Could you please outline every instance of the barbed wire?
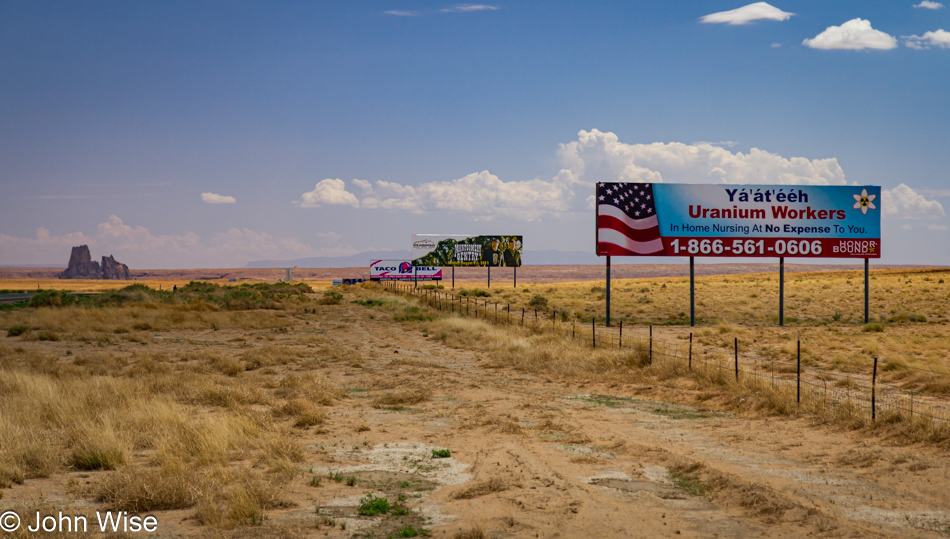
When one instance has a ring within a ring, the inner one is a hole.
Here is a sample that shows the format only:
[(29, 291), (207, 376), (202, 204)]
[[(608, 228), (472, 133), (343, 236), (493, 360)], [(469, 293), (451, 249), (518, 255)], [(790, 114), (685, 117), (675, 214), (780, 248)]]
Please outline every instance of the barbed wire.
[[(800, 367), (797, 361), (758, 357), (746, 354), (740, 367), (738, 357), (734, 357), (736, 376), (742, 375), (756, 379), (768, 378), (769, 383), (796, 387), (799, 395), (813, 393), (818, 406), (845, 407), (852, 418), (857, 405), (858, 413), (874, 418), (875, 411), (902, 413), (934, 422), (939, 421), (950, 424), (950, 401), (944, 396), (926, 392), (906, 389), (884, 382), (869, 381), (857, 374), (832, 371), (813, 365)], [(692, 350), (692, 343), (677, 343), (654, 337), (651, 325), (649, 337), (642, 336), (643, 325), (630, 328), (640, 332), (623, 340), (623, 325), (617, 330), (596, 327), (596, 321), (592, 319), (590, 327), (578, 326), (574, 317), (563, 316), (558, 327), (558, 309), (552, 308), (548, 317), (548, 311), (535, 309), (533, 320), (528, 315), (528, 308), (522, 308), (521, 318), (512, 324), (510, 303), (500, 308), (498, 302), (491, 302), (495, 309), (489, 309), (489, 300), (482, 300), (480, 306), (478, 299), (440, 292), (433, 294), (427, 292), (423, 298), (427, 304), (442, 310), (449, 308), (454, 314), (457, 302), (460, 314), (484, 318), (499, 324), (502, 313), (506, 324), (519, 325), (542, 331), (553, 329), (567, 338), (588, 340), (593, 347), (606, 342), (623, 349), (643, 345), (647, 340), (651, 356), (665, 357), (673, 361), (687, 361), (707, 370), (712, 362), (722, 372), (724, 359), (728, 360), (729, 350), (700, 345)], [(886, 366), (891, 365), (941, 376), (948, 374), (922, 368), (885, 361), (880, 362)], [(775, 366), (787, 369), (795, 368), (796, 378), (775, 374)], [(397, 286), (390, 289), (410, 295), (418, 294), (418, 290)], [(678, 353), (687, 345), (691, 347), (689, 359)], [(571, 324), (570, 329), (563, 327), (569, 320)], [(462, 297), (466, 308), (462, 311)]]

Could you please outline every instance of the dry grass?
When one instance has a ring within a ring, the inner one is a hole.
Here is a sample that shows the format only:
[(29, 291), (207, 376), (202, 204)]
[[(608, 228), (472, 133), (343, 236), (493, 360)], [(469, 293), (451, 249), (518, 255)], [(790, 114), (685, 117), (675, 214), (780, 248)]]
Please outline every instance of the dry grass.
[(454, 499), (470, 499), (506, 490), (509, 488), (509, 483), (498, 477), (492, 477), (487, 480), (475, 483), (453, 494)]
[(432, 396), (431, 390), (427, 389), (400, 389), (402, 390), (389, 391), (375, 397), (372, 402), (372, 408), (397, 410), (404, 409), (410, 406), (431, 400)]
[[(794, 372), (797, 338), (802, 338), (803, 365), (870, 377), (875, 356), (882, 361), (882, 380), (899, 383), (905, 389), (950, 396), (950, 361), (945, 344), (950, 338), (950, 270), (876, 270), (871, 272), (871, 322), (867, 327), (863, 320), (863, 271), (786, 273), (786, 327), (777, 327), (778, 283), (777, 274), (750, 274), (697, 277), (697, 328), (688, 327), (688, 279), (676, 278), (613, 280), (611, 331), (604, 327), (604, 283), (532, 284), (512, 290), (497, 291), (490, 300), (501, 303), (500, 321), (507, 321), (506, 307), (510, 304), (512, 326), (520, 326), (522, 309), (526, 309), (526, 325), (564, 335), (575, 334), (590, 345), (590, 319), (597, 319), (599, 347), (616, 345), (619, 335), (617, 327), (623, 321), (624, 344), (646, 339), (647, 325), (653, 325), (657, 341), (683, 344), (692, 332), (696, 349), (731, 350), (737, 337), (745, 358), (774, 362), (774, 369)], [(529, 304), (535, 296), (544, 296), (548, 306), (535, 321), (535, 309)], [(505, 345), (517, 350), (529, 349), (524, 339), (510, 338)], [(455, 338), (456, 346), (472, 346), (474, 339), (467, 343)]]
[(457, 532), (453, 537), (456, 539), (484, 539), (487, 537), (485, 533), (481, 527), (476, 526), (467, 530)]
[[(280, 493), (296, 474), (306, 452), (294, 436), (295, 430), (322, 424), (327, 416), (323, 408), (346, 395), (314, 369), (314, 334), (302, 331), (299, 343), (292, 333), (297, 309), (228, 312), (215, 310), (213, 306), (142, 303), (111, 307), (43, 307), (0, 312), (0, 326), (27, 325), (31, 331), (0, 341), (0, 488), (77, 469), (91, 474), (80, 494), (113, 509), (141, 512), (192, 508), (196, 520), (214, 528), (261, 524), (267, 510), (288, 505)], [(348, 352), (323, 336), (317, 342), (339, 356)], [(61, 340), (37, 338), (42, 331), (56, 332)], [(235, 328), (231, 334), (212, 333)]]
[[(803, 329), (802, 349), (805, 378), (821, 384), (803, 388), (802, 403), (797, 403), (794, 382), (783, 381), (780, 373), (795, 373), (796, 344), (793, 330), (743, 325), (733, 321), (722, 321), (713, 326), (694, 329), (695, 363), (692, 371), (687, 370), (688, 329), (669, 327), (655, 333), (652, 363), (643, 329), (625, 327), (623, 350), (617, 348), (618, 329), (601, 328), (598, 348), (591, 349), (591, 337), (561, 319), (530, 321), (522, 328), (519, 317), (509, 326), (505, 315), (496, 323), (490, 320), (466, 318), (456, 314), (424, 324), (423, 331), (435, 334), (449, 346), (486, 351), (493, 362), (489, 367), (514, 367), (522, 370), (573, 379), (593, 380), (607, 376), (613, 381), (657, 380), (677, 384), (676, 380), (690, 378), (705, 397), (733, 407), (787, 415), (810, 414), (822, 420), (855, 429), (866, 429), (907, 441), (941, 442), (950, 439), (946, 422), (934, 421), (881, 407), (877, 422), (870, 421), (868, 384), (874, 357), (893, 352), (895, 358), (884, 363), (878, 381), (896, 383), (907, 389), (921, 390), (927, 388), (938, 395), (950, 393), (950, 375), (941, 374), (947, 371), (944, 343), (950, 338), (946, 324), (931, 322), (913, 328), (904, 322), (893, 322), (884, 333), (863, 331), (863, 325), (843, 323)], [(733, 346), (737, 339), (741, 344), (741, 371), (757, 370), (762, 376), (742, 375), (737, 383), (733, 366)], [(849, 274), (818, 275), (817, 283), (840, 280), (847, 282)], [(826, 389), (839, 391), (835, 399)], [(741, 276), (754, 282), (757, 276)], [(729, 300), (722, 288), (723, 302)], [(736, 279), (722, 279), (730, 285)]]

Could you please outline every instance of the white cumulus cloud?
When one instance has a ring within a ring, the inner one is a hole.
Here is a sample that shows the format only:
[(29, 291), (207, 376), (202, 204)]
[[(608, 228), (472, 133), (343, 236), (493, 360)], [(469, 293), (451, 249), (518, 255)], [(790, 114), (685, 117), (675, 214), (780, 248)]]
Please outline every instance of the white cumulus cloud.
[(203, 202), (213, 204), (232, 204), (236, 203), (236, 199), (232, 196), (219, 195), (214, 193), (207, 192), (201, 194), (201, 198)]
[(838, 49), (857, 50), (872, 49), (885, 50), (897, 48), (897, 39), (889, 34), (872, 28), (870, 21), (857, 18), (846, 22), (840, 26), (830, 26), (813, 38), (804, 40), (803, 44), (811, 48), (820, 49)]
[(348, 205), (356, 207), (360, 204), (356, 196), (346, 190), (345, 181), (338, 179), (330, 179), (329, 178), (321, 181), (316, 184), (314, 189), (301, 195), (301, 201), (294, 202), (301, 207), (308, 208), (318, 207), (326, 205)]
[(941, 29), (926, 32), (921, 36), (914, 35), (901, 37), (905, 39), (905, 46), (915, 49), (928, 49), (932, 47), (941, 48), (950, 48), (950, 32)]
[(936, 2), (929, 0), (923, 0), (922, 2), (913, 6), (913, 7), (918, 8), (922, 8), (934, 10), (939, 9), (944, 7), (943, 3)]
[(486, 170), (448, 181), (427, 182), (416, 186), (406, 186), (392, 182), (378, 181), (353, 180), (354, 184), (362, 190), (363, 196), (359, 207), (371, 209), (403, 210), (418, 213), (433, 211), (463, 212), (473, 214), (476, 220), (489, 220), (499, 216), (525, 220), (533, 220), (548, 212), (558, 213), (571, 210), (574, 193), (571, 188), (575, 181), (572, 175), (565, 171), (548, 181), (539, 179), (506, 182)]
[(439, 10), (444, 13), (461, 12), (493, 11), (498, 10), (499, 6), (480, 4), (458, 4), (449, 8)]
[(936, 200), (927, 200), (924, 196), (902, 182), (901, 184), (890, 190), (882, 189), (882, 212), (884, 217), (911, 220), (927, 220), (938, 219), (945, 216), (944, 207)]
[(765, 2), (757, 2), (736, 9), (709, 14), (700, 18), (701, 23), (724, 23), (732, 25), (743, 25), (758, 20), (769, 20), (784, 21), (789, 19), (794, 13), (785, 12)]
[(846, 184), (844, 172), (835, 158), (809, 160), (802, 157), (787, 158), (764, 150), (753, 148), (747, 153), (733, 152), (718, 145), (706, 142), (690, 144), (679, 143), (625, 144), (613, 133), (593, 130), (579, 132), (577, 141), (560, 145), (558, 154), (563, 166), (588, 185), (603, 181), (624, 181), (698, 183), (727, 183), (841, 185)]
[(755, 147), (746, 153), (730, 151), (722, 146), (734, 146), (732, 142), (625, 144), (613, 132), (579, 131), (577, 140), (560, 145), (558, 152), (561, 169), (553, 178), (518, 181), (505, 181), (486, 170), (450, 180), (408, 185), (386, 181), (352, 180), (352, 193), (342, 180), (323, 180), (314, 191), (302, 195), (301, 207), (316, 207), (330, 200), (360, 208), (410, 212), (417, 214), (442, 211), (471, 214), (476, 221), (503, 218), (531, 221), (547, 216), (556, 218), (569, 212), (586, 212), (594, 183), (602, 181), (781, 184), (846, 185), (844, 173), (836, 159), (787, 158)]

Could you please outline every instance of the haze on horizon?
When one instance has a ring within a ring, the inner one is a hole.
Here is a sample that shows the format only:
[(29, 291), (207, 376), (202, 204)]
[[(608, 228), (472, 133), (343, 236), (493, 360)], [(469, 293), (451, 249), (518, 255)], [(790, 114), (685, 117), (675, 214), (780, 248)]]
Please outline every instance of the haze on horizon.
[(594, 251), (592, 191), (597, 181), (852, 185), (882, 185), (883, 264), (950, 264), (950, 181), (950, 102), (944, 97), (950, 81), (950, 10), (939, 1), (739, 2), (716, 0), (681, 2), (498, 2), (471, 4), (424, 0), (296, 3), (238, 2), (0, 1), (0, 231), (0, 265), (65, 264), (72, 245), (89, 244), (94, 257), (110, 254), (134, 268), (240, 267), (254, 260), (285, 260), (409, 248), (411, 233), (519, 234), (525, 236), (526, 264), (531, 250)]

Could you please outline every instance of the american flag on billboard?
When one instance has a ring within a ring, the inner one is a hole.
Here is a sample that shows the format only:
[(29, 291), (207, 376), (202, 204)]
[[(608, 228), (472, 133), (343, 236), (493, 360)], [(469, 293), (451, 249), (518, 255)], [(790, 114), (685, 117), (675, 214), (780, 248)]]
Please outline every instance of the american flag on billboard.
[(656, 208), (652, 184), (640, 183), (598, 183), (596, 192), (597, 206), (597, 255), (603, 256), (663, 255), (664, 249), (656, 214)]

